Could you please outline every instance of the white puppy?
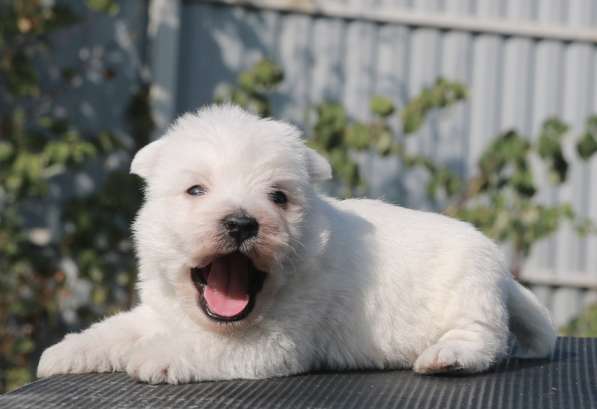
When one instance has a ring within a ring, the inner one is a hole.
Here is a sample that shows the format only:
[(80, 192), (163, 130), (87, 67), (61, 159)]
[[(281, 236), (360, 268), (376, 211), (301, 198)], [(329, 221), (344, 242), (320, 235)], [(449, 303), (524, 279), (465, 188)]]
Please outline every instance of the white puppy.
[(512, 280), (495, 244), (469, 224), (431, 213), (411, 210), (372, 200), (337, 200), (316, 194), (312, 184), (331, 177), (331, 167), (324, 158), (304, 145), (298, 130), (289, 124), (259, 118), (232, 106), (214, 106), (179, 118), (165, 136), (138, 151), (130, 170), (147, 181), (146, 201), (133, 225), (140, 264), (139, 289), (142, 303), (130, 311), (110, 317), (79, 334), (72, 334), (43, 353), (37, 370), (40, 377), (63, 373), (127, 371), (131, 376), (152, 383), (283, 376), (319, 368), (412, 368), (421, 374), (457, 370), (472, 372), (485, 370), (506, 354), (509, 332), (517, 338), (519, 357), (546, 357), (552, 352), (556, 336), (547, 312), (530, 292)]

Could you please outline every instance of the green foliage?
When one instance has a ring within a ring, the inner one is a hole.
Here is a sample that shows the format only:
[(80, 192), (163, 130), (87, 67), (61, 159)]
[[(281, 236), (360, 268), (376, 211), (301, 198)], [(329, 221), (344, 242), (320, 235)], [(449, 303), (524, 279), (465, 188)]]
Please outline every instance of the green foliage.
[[(315, 119), (307, 142), (328, 158), (334, 170), (335, 180), (346, 196), (361, 195), (367, 190), (355, 154), (362, 153), (384, 157), (392, 156), (397, 158), (405, 171), (419, 169), (427, 173), (427, 191), (430, 201), (444, 207), (444, 213), (471, 222), (495, 240), (511, 244), (514, 251), (512, 270), (517, 275), (523, 260), (538, 241), (556, 232), (564, 220), (572, 223), (580, 234), (595, 233), (593, 222), (576, 215), (569, 203), (550, 205), (541, 204), (535, 198), (538, 188), (531, 160), (538, 158), (556, 186), (567, 180), (570, 158), (565, 157), (563, 144), (568, 136), (569, 126), (556, 118), (548, 118), (543, 124), (537, 138), (525, 138), (514, 129), (497, 136), (484, 150), (471, 177), (465, 179), (431, 157), (410, 153), (405, 142), (407, 138), (415, 137), (431, 112), (448, 108), (466, 99), (468, 90), (461, 84), (440, 78), (399, 109), (388, 96), (375, 96), (370, 100), (371, 121), (358, 121), (349, 117), (342, 105), (335, 102), (324, 102), (314, 106)], [(597, 150), (597, 116), (587, 119), (586, 129), (577, 142), (577, 151), (581, 160), (589, 160)], [(278, 74), (275, 81), (269, 80), (267, 88), (261, 86), (258, 98), (259, 112), (271, 112), (266, 92), (276, 88), (283, 76), (280, 70), (271, 68), (271, 62), (266, 65)], [(253, 74), (241, 74), (247, 81), (241, 83), (239, 89), (251, 89), (257, 85)], [(247, 100), (233, 100), (245, 106), (253, 104), (251, 94), (246, 94)], [(399, 132), (395, 131), (394, 123), (399, 123)], [(233, 86), (228, 95), (236, 95)]]
[(467, 98), (466, 88), (460, 83), (448, 81), (440, 77), (431, 87), (424, 88), (419, 95), (412, 99), (404, 108), (401, 113), (402, 123), (402, 129), (404, 134), (411, 134), (420, 129), (430, 111), (448, 107)]
[[(56, 108), (62, 92), (68, 92), (73, 76), (84, 76), (86, 68), (63, 67), (62, 84), (41, 82), (52, 47), (49, 34), (84, 20), (61, 5), (35, 0), (19, 0), (0, 4), (0, 107), (0, 217), (0, 352), (0, 392), (11, 389), (32, 379), (38, 356), (43, 348), (70, 329), (62, 317), (63, 303), (71, 299), (72, 284), (65, 267), (69, 262), (76, 266), (76, 275), (88, 284), (92, 303), (80, 305), (74, 312), (80, 326), (130, 304), (133, 296), (134, 257), (129, 236), (129, 224), (141, 200), (140, 188), (136, 179), (128, 176), (125, 169), (104, 170), (103, 183), (85, 195), (66, 194), (62, 199), (58, 223), (54, 227), (34, 216), (38, 207), (52, 204), (49, 192), (67, 189), (75, 173), (85, 174), (90, 165), (100, 165), (108, 155), (128, 154), (147, 142), (152, 123), (148, 113), (147, 87), (142, 87), (132, 99), (128, 110), (130, 134), (129, 138), (117, 138), (110, 130), (92, 131), (85, 129), (82, 122), (59, 112)], [(88, 1), (93, 9), (114, 14), (119, 10), (112, 1)], [(126, 147), (120, 140), (127, 140)]]
[[(450, 206), (446, 210), (447, 214), (472, 222), (490, 236), (500, 241), (511, 243), (514, 250), (514, 259), (513, 272), (518, 273), (522, 259), (528, 255), (533, 245), (540, 240), (556, 232), (563, 221), (571, 222), (580, 234), (593, 233), (595, 229), (592, 222), (577, 216), (568, 202), (550, 206), (542, 205), (534, 199), (537, 192), (536, 179), (530, 160), (535, 156), (541, 158), (552, 182), (557, 185), (565, 183), (568, 173), (568, 160), (564, 155), (562, 145), (565, 140), (568, 126), (556, 118), (549, 118), (543, 124), (538, 138), (531, 140), (520, 135), (514, 129), (497, 137), (486, 149), (480, 157), (476, 175), (466, 182), (467, 188), (464, 192), (455, 195)], [(588, 160), (591, 156), (581, 157)]]
[(238, 80), (238, 86), (234, 87), (227, 86), (216, 94), (215, 98), (215, 102), (230, 102), (242, 106), (251, 111), (259, 115), (266, 117), (271, 115), (271, 109), (267, 94), (280, 84), (283, 79), (283, 73), (280, 67), (268, 60), (261, 60), (249, 69), (240, 74)]
[(561, 183), (566, 180), (569, 165), (563, 154), (562, 141), (568, 130), (568, 126), (556, 118), (552, 118), (545, 121), (538, 140), (537, 151), (540, 156), (550, 166), (550, 175), (554, 182)]
[(107, 13), (112, 15), (116, 15), (119, 11), (119, 5), (115, 1), (111, 0), (86, 0), (87, 5), (89, 8), (98, 12), (102, 12)]
[(393, 102), (389, 98), (382, 96), (377, 95), (372, 98), (370, 104), (370, 110), (376, 115), (383, 118), (389, 117), (391, 115), (395, 112), (395, 106)]
[(318, 120), (313, 128), (313, 133), (314, 137), (309, 141), (311, 146), (321, 152), (324, 152), (332, 164), (337, 178), (344, 180), (347, 186), (354, 188), (359, 188), (364, 187), (364, 182), (361, 178), (357, 164), (350, 156), (350, 151), (347, 147), (347, 140), (350, 140), (354, 145), (359, 146), (367, 145), (369, 142), (369, 129), (364, 126), (360, 126), (357, 124), (349, 125), (349, 119), (344, 109), (341, 105), (334, 103), (329, 103), (320, 105), (315, 108)]
[(582, 136), (577, 145), (577, 151), (579, 156), (584, 160), (590, 159), (592, 155), (597, 152), (597, 116), (592, 116), (587, 120), (586, 125), (586, 132)]
[[(449, 107), (464, 98), (466, 93), (460, 84), (439, 79), (431, 87), (424, 89), (421, 94), (409, 102), (401, 112), (397, 114), (397, 108), (390, 98), (382, 96), (374, 96), (369, 103), (373, 119), (365, 122), (349, 119), (342, 106), (334, 102), (324, 102), (315, 107), (316, 119), (308, 143), (327, 157), (331, 162), (336, 178), (343, 187), (343, 195), (348, 196), (363, 194), (366, 188), (366, 184), (361, 175), (358, 163), (353, 155), (358, 152), (378, 155), (382, 157), (393, 155), (399, 158), (406, 169), (420, 167), (425, 169), (433, 176), (428, 185), (429, 192), (437, 192), (441, 187), (450, 192), (458, 189), (459, 183), (454, 174), (446, 168), (441, 168), (428, 158), (409, 153), (405, 144), (405, 137), (420, 128), (428, 114), (436, 109)], [(397, 136), (392, 127), (392, 120), (401, 121), (402, 134)]]
[(560, 334), (564, 336), (589, 337), (597, 337), (597, 304), (588, 307), (581, 315), (573, 320), (567, 325), (560, 329)]

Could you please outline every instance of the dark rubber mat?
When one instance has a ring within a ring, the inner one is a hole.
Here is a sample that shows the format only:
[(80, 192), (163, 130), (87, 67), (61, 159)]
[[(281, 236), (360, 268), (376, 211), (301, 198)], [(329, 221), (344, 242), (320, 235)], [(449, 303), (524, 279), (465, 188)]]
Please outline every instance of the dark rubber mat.
[(508, 360), (487, 373), (469, 376), (420, 376), (408, 371), (384, 371), (328, 373), (324, 372), (258, 381), (207, 382), (183, 385), (162, 385), (152, 386), (135, 382), (123, 374), (94, 374), (57, 376), (35, 382), (0, 397), (0, 408), (82, 408), (86, 409), (101, 408), (312, 408), (442, 408), (510, 408), (531, 409), (536, 408), (597, 409), (597, 339), (560, 338), (552, 360)]

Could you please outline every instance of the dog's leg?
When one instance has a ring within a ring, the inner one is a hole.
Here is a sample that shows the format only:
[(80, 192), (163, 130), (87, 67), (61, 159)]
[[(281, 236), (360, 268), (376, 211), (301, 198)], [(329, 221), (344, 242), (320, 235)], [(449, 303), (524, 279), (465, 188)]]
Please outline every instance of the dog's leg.
[(185, 333), (174, 336), (164, 333), (141, 341), (132, 352), (126, 367), (127, 374), (136, 379), (152, 384), (166, 383), (177, 384), (198, 381), (230, 379), (257, 379), (288, 375), (305, 371), (311, 361), (305, 354), (301, 359), (301, 353), (291, 341), (280, 335), (274, 338), (262, 337), (255, 338), (249, 336), (236, 339), (203, 333)]
[(46, 377), (57, 374), (96, 372), (107, 372), (123, 370), (125, 365), (127, 356), (141, 337), (150, 336), (159, 326), (153, 312), (148, 307), (140, 306), (130, 311), (120, 313), (94, 325), (81, 333), (67, 335), (62, 341), (45, 350), (40, 359), (37, 372), (38, 377)]
[(419, 355), (414, 364), (414, 372), (425, 374), (452, 372), (479, 372), (487, 369), (499, 359), (505, 355), (507, 350), (507, 332), (502, 329), (479, 323), (473, 323), (467, 326), (447, 331), (437, 342), (426, 349)]

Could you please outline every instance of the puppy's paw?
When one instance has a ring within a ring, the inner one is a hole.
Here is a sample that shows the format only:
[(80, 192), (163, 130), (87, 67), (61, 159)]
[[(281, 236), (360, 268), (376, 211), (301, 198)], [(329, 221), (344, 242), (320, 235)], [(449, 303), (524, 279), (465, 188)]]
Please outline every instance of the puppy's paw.
[(85, 334), (69, 334), (62, 341), (45, 350), (42, 355), (39, 362), (37, 372), (37, 377), (47, 377), (53, 375), (71, 373), (100, 372), (106, 372), (115, 370), (106, 351), (107, 346), (99, 346), (95, 340)]
[(173, 384), (187, 383), (199, 379), (196, 369), (192, 365), (184, 356), (189, 356), (183, 348), (173, 346), (171, 338), (163, 337), (155, 337), (140, 343), (130, 355), (126, 367), (126, 372), (132, 377), (138, 380), (152, 384), (168, 383)]
[(480, 352), (478, 347), (474, 343), (463, 341), (449, 340), (451, 341), (441, 341), (431, 346), (421, 353), (415, 362), (413, 368), (415, 372), (423, 374), (430, 374), (454, 372), (461, 372), (470, 373), (483, 371), (489, 367), (493, 361), (493, 357), (484, 353)]

